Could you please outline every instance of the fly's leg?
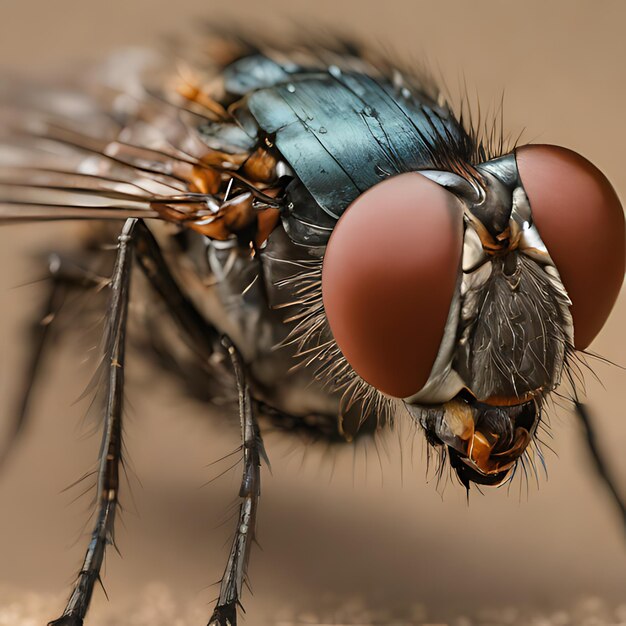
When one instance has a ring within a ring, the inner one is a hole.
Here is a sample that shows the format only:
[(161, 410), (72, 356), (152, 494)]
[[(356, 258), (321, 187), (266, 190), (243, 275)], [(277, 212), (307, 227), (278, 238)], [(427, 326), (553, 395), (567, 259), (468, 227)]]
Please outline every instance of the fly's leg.
[(162, 254), (158, 244), (148, 227), (141, 221), (137, 225), (135, 248), (137, 262), (154, 290), (159, 294), (172, 317), (183, 333), (183, 337), (191, 348), (200, 359), (205, 360), (209, 359), (219, 347), (220, 335), (216, 329), (208, 323), (192, 302), (183, 292), (174, 278)]
[(575, 399), (575, 408), (584, 428), (585, 440), (597, 471), (601, 479), (607, 488), (618, 509), (621, 514), (625, 530), (626, 530), (626, 503), (620, 494), (617, 485), (613, 479), (601, 452), (598, 446), (597, 440), (591, 417), (586, 405)]
[(238, 350), (227, 336), (220, 335), (216, 329), (209, 325), (176, 283), (160, 251), (158, 244), (145, 224), (140, 222), (137, 226), (135, 250), (138, 262), (155, 290), (161, 295), (173, 318), (184, 332), (191, 346), (201, 358), (209, 359), (219, 346), (227, 352), (234, 372), (237, 386), (242, 437), (243, 463), (243, 474), (239, 495), (241, 499), (237, 526), (225, 571), (221, 583), (219, 597), (214, 611), (209, 622), (209, 626), (220, 626), (235, 625), (252, 542), (254, 538), (258, 501), (260, 494), (260, 459), (266, 459), (258, 424), (253, 409), (250, 391), (246, 378), (244, 362)]
[(243, 583), (246, 579), (250, 548), (255, 536), (256, 518), (260, 489), (260, 470), (261, 458), (266, 458), (258, 425), (253, 411), (249, 387), (246, 380), (244, 366), (241, 356), (230, 340), (224, 336), (222, 343), (228, 352), (233, 368), (237, 384), (243, 447), (243, 473), (239, 496), (241, 500), (237, 525), (226, 568), (221, 581), (219, 597), (213, 613), (209, 621), (209, 626), (222, 626), (237, 625), (237, 607), (241, 605), (240, 601)]
[(110, 285), (111, 291), (110, 309), (105, 334), (105, 353), (106, 397), (97, 482), (97, 501), (96, 520), (82, 566), (65, 609), (61, 617), (49, 623), (49, 626), (81, 626), (90, 602), (95, 584), (99, 579), (106, 546), (114, 543), (114, 521), (118, 502), (119, 472), (122, 448), (122, 422), (125, 345), (129, 294), (133, 252), (132, 243), (138, 220), (128, 219), (120, 236), (116, 261)]
[(165, 302), (171, 315), (184, 332), (189, 344), (201, 358), (208, 359), (213, 355), (219, 343), (227, 352), (233, 368), (238, 389), (243, 445), (244, 470), (240, 492), (241, 502), (237, 529), (221, 585), (219, 599), (209, 624), (219, 626), (234, 625), (254, 533), (260, 486), (260, 460), (265, 456), (258, 426), (253, 411), (243, 360), (232, 342), (207, 323), (176, 283), (151, 232), (141, 220), (128, 219), (119, 240), (118, 253), (111, 283), (112, 295), (105, 339), (107, 372), (106, 403), (98, 476), (97, 518), (81, 570), (63, 615), (48, 626), (82, 626), (100, 570), (107, 544), (114, 543), (113, 533), (119, 486), (119, 467), (121, 460), (121, 425), (123, 398), (124, 358), (131, 270), (134, 255), (153, 287)]
[(69, 291), (74, 288), (87, 289), (101, 284), (101, 278), (78, 266), (63, 259), (56, 254), (51, 254), (48, 258), (49, 286), (41, 311), (33, 320), (30, 326), (30, 334), (31, 350), (17, 395), (17, 401), (12, 420), (7, 436), (0, 449), (0, 467), (2, 467), (15, 443), (22, 432), (27, 421), (32, 396), (38, 380), (44, 358), (51, 339), (52, 325), (65, 301)]

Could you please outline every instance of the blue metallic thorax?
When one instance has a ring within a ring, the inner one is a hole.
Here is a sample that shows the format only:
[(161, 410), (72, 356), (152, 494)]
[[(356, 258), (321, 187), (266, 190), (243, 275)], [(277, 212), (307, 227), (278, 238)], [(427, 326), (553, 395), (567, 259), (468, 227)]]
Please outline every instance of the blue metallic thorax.
[(295, 176), (287, 191), (289, 210), (284, 225), (295, 243), (325, 244), (336, 221), (352, 201), (383, 178), (403, 172), (444, 167), (451, 161), (470, 161), (473, 143), (447, 107), (440, 105), (421, 88), (392, 84), (388, 78), (342, 69), (333, 65), (324, 69), (282, 65), (264, 56), (252, 56), (233, 63), (225, 71), (225, 89), (234, 96), (244, 96), (233, 113), (248, 135), (275, 147)]

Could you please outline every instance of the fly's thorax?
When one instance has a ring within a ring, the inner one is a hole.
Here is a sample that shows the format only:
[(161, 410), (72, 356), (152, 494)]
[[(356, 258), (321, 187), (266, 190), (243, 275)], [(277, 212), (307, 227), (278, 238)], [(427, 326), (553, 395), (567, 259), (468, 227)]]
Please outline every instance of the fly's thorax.
[[(319, 277), (321, 264), (319, 248), (295, 245), (280, 224), (253, 257), (241, 250), (236, 241), (217, 242), (205, 238), (203, 251), (198, 247), (197, 264), (208, 266), (208, 276), (204, 290), (206, 302), (212, 305), (207, 311), (218, 328), (227, 328), (246, 359), (249, 368), (250, 380), (255, 397), (275, 409), (297, 417), (323, 416), (332, 421), (339, 413), (340, 396), (328, 382), (315, 376), (316, 366), (305, 366), (317, 344), (324, 344), (328, 339), (324, 325), (320, 323), (322, 315)], [(326, 357), (318, 366), (330, 362)], [(308, 350), (308, 355), (299, 354)]]

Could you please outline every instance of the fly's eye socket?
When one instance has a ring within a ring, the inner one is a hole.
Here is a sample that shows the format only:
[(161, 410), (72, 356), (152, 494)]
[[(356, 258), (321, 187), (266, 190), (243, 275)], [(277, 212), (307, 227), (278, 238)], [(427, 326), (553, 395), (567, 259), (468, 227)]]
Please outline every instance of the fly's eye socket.
[(559, 272), (572, 303), (571, 313), (573, 318), (575, 348), (583, 350), (590, 344), (604, 325), (617, 298), (624, 276), (626, 260), (626, 241), (623, 209), (615, 192), (608, 180), (594, 165), (578, 154), (562, 147), (547, 145), (530, 145), (516, 149), (516, 158), (520, 177), (530, 203), (534, 222)]
[(401, 398), (416, 394), (426, 383), (438, 352), (458, 277), (463, 241), (463, 209), (456, 197), (437, 184), (417, 173), (407, 173), (385, 180), (363, 194), (350, 205), (336, 225), (325, 252), (322, 276), (322, 289), (325, 312), (335, 340), (350, 365), (363, 379), (384, 393)]

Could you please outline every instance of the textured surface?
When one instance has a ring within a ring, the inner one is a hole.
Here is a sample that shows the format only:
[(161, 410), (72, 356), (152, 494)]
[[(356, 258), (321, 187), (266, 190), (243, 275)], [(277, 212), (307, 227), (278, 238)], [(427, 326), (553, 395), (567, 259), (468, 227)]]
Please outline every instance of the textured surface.
[(292, 83), (256, 92), (249, 97), (248, 104), (262, 129), (275, 136), (276, 145), (323, 209), (332, 216), (339, 217), (348, 205), (361, 193), (380, 181), (382, 171), (390, 175), (417, 168), (429, 169), (436, 166), (429, 154), (430, 145), (423, 139), (439, 132), (455, 138), (462, 136), (458, 126), (445, 109), (438, 110), (424, 95), (416, 95), (415, 101), (403, 98), (395, 100), (392, 86), (363, 75), (333, 72), (335, 75), (296, 75)]
[[(477, 612), (458, 615), (443, 623), (429, 619), (427, 609), (420, 602), (401, 610), (386, 609), (372, 610), (361, 600), (333, 598), (329, 596), (321, 604), (332, 604), (332, 608), (302, 611), (292, 607), (280, 610), (274, 622), (278, 626), (379, 626), (383, 624), (392, 626), (490, 626), (626, 626), (626, 603), (610, 605), (598, 597), (584, 597), (570, 605), (548, 610), (530, 607), (485, 608)], [(143, 586), (135, 601), (116, 605), (105, 610), (94, 609), (89, 618), (90, 626), (195, 626), (204, 623), (206, 617), (200, 607), (189, 608), (181, 604), (166, 585), (156, 582)], [(38, 594), (0, 586), (0, 626), (38, 626), (47, 620), (50, 604), (59, 604), (63, 598), (48, 594)], [(258, 620), (247, 618), (245, 623), (261, 624)]]

